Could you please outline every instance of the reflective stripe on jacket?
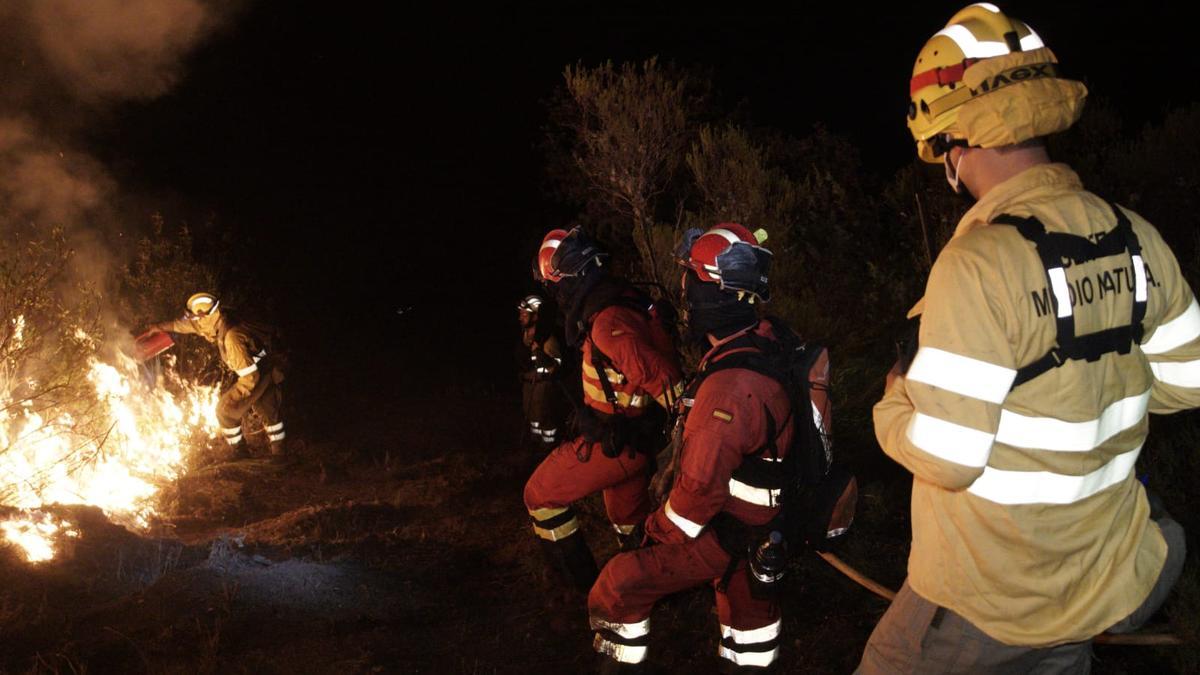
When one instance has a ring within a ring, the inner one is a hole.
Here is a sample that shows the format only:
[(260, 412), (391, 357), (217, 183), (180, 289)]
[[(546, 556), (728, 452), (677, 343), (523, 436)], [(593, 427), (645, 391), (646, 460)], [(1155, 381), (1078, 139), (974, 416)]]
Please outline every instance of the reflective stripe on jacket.
[[(637, 416), (652, 400), (669, 410), (682, 390), (682, 374), (670, 338), (659, 323), (636, 309), (622, 305), (611, 305), (596, 313), (592, 319), (590, 331), (582, 350), (584, 402), (603, 413), (615, 413), (619, 407), (628, 415)], [(604, 368), (605, 376), (617, 400), (617, 406), (610, 405), (596, 365), (596, 348), (609, 363)]]
[[(743, 368), (730, 368), (712, 373), (701, 383), (685, 422), (679, 470), (667, 501), (648, 521), (647, 531), (657, 542), (678, 543), (698, 536), (708, 521), (723, 510), (748, 525), (763, 525), (779, 514), (778, 491), (751, 486), (733, 478), (733, 473), (746, 459), (762, 450), (769, 434), (768, 412), (778, 425), (776, 445), (779, 459), (784, 457), (792, 441), (793, 426), (790, 399), (778, 381), (763, 374)], [(700, 366), (728, 354), (721, 348), (736, 335), (712, 348)], [(756, 329), (761, 336), (770, 337), (770, 324), (763, 320)]]
[(1125, 354), (1107, 353), (1095, 361), (1068, 361), (1010, 391), (1017, 369), (1044, 355), (1055, 343), (1055, 289), (1047, 287), (1046, 272), (1033, 247), (1012, 226), (986, 225), (1001, 213), (1039, 218), (1048, 231), (1096, 237), (1115, 227), (1115, 217), (1107, 203), (1083, 189), (1076, 174), (1062, 164), (1036, 166), (993, 188), (964, 218), (931, 270), (923, 305), (919, 350), (906, 376), (897, 379), (874, 410), (876, 435), (885, 452), (914, 474), (909, 584), (924, 598), (954, 610), (999, 641), (1016, 645), (1044, 646), (1088, 639), (1127, 615), (1146, 598), (1164, 561), (1165, 544), (1156, 527), (1149, 525), (1147, 500), (1133, 468), (1148, 431), (1147, 412), (1169, 412), (1200, 405), (1200, 312), (1169, 248), (1149, 222), (1126, 210), (1142, 248), (1145, 269), (1134, 269), (1129, 255), (1116, 255), (1066, 268), (1066, 284), (1079, 335), (1129, 323), (1138, 275), (1145, 274), (1148, 302), (1142, 346)]
[[(216, 344), (222, 362), (239, 377), (232, 388), (223, 395), (229, 405), (235, 404), (250, 396), (253, 392), (261, 374), (258, 368), (258, 363), (267, 356), (266, 346), (250, 330), (239, 324), (230, 325), (223, 315), (218, 320), (215, 340), (210, 336), (203, 336)], [(174, 321), (170, 330), (177, 333), (199, 334), (193, 322), (183, 319)]]

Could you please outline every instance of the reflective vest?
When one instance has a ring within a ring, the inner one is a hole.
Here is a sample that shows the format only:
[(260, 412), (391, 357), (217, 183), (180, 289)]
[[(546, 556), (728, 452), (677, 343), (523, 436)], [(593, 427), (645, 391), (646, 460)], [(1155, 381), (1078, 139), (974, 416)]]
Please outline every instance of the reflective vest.
[(653, 316), (651, 308), (643, 309), (632, 305), (633, 298), (624, 298), (617, 303), (603, 308), (592, 317), (587, 337), (582, 347), (582, 384), (585, 404), (597, 410), (609, 414), (640, 415), (651, 401), (656, 401), (666, 410), (670, 409), (682, 391), (682, 376), (670, 337), (661, 323)]

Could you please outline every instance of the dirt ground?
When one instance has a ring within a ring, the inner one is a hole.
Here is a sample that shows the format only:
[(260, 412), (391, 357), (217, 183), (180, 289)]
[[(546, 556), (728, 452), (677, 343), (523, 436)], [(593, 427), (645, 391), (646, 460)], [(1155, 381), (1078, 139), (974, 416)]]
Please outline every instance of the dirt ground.
[[(194, 471), (164, 495), (165, 518), (153, 531), (134, 533), (110, 523), (95, 509), (62, 506), (57, 513), (77, 524), (81, 536), (65, 541), (56, 561), (35, 565), (20, 561), (12, 550), (0, 549), (0, 673), (582, 673), (595, 665), (582, 599), (562, 598), (545, 569), (522, 506), (520, 489), (539, 457), (517, 448), (521, 425), (515, 396), (450, 392), (435, 397), (379, 403), (346, 402), (345, 410), (360, 409), (333, 433), (308, 437), (296, 465), (280, 468), (260, 459), (211, 465)], [(850, 673), (886, 603), (845, 578), (811, 553), (802, 553), (793, 564), (791, 585), (783, 601), (785, 673)], [(889, 588), (901, 584), (907, 550), (907, 484), (882, 463), (864, 465), (858, 529), (838, 554)], [(665, 599), (653, 613), (652, 660), (662, 672), (712, 673), (716, 667), (717, 624), (710, 589), (702, 588)], [(1101, 648), (1096, 672), (1170, 672), (1161, 651)], [(586, 534), (602, 564), (616, 549), (598, 498), (583, 504)]]

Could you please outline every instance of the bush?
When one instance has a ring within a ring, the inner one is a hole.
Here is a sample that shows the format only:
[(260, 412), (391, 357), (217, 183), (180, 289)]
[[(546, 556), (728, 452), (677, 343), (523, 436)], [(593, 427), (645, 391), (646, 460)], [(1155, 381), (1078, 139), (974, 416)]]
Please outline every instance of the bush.
[[(98, 295), (92, 287), (73, 282), (70, 267), (74, 254), (60, 228), (44, 233), (33, 227), (13, 228), (0, 242), (0, 456), (9, 451), (23, 439), (17, 435), (30, 417), (41, 418), (47, 426), (68, 425), (67, 431), (81, 438), (96, 439), (104, 435), (105, 421), (99, 411), (88, 378), (89, 361), (103, 340)], [(9, 486), (1, 486), (0, 503), (4, 502)]]

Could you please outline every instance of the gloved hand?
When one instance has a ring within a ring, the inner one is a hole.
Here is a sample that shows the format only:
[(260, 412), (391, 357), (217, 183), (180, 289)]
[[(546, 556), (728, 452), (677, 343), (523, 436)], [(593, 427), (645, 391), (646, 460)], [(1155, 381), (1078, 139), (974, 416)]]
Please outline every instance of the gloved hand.
[(669, 461), (661, 465), (659, 469), (651, 479), (650, 487), (651, 493), (658, 503), (661, 504), (665, 502), (673, 484), (675, 471), (673, 462)]
[(576, 408), (573, 414), (574, 426), (578, 435), (591, 442), (597, 442), (605, 440), (606, 430), (604, 422), (597, 413), (588, 406), (584, 405)]
[(605, 429), (603, 438), (602, 449), (605, 455), (611, 458), (615, 458), (627, 451), (630, 459), (636, 457), (637, 450), (634, 444), (634, 425), (630, 419), (620, 414), (616, 414), (603, 419)]

